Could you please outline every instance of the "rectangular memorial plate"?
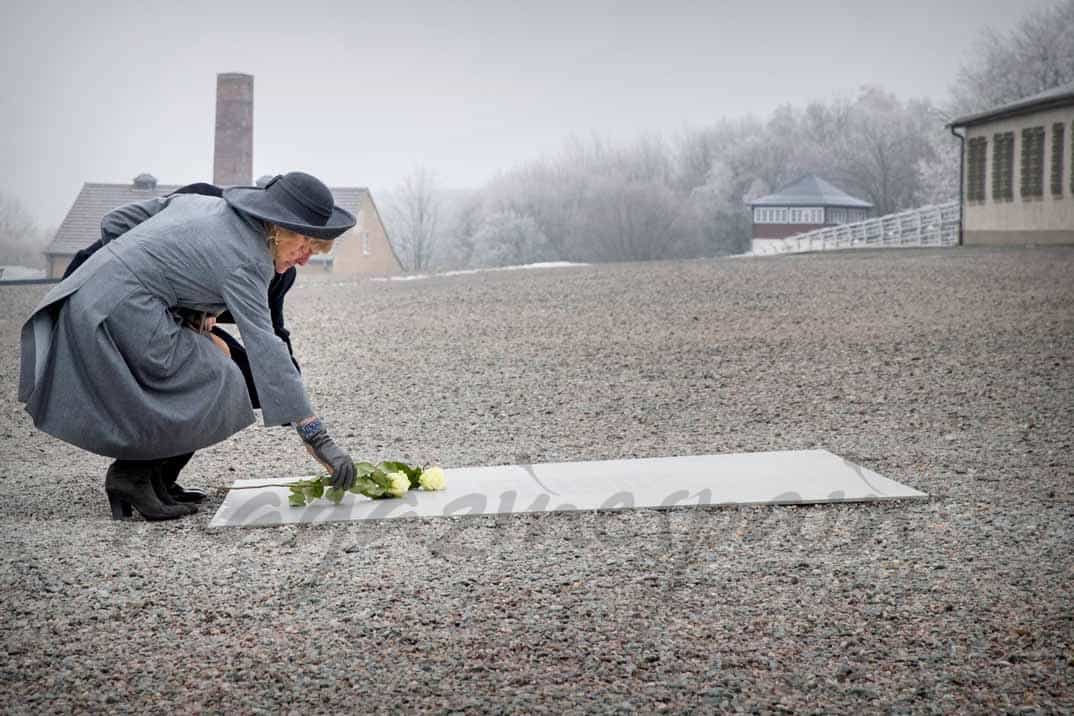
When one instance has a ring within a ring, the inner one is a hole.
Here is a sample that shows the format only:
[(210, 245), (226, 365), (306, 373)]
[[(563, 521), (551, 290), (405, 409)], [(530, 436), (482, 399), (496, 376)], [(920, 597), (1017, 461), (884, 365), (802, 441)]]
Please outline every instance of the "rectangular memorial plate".
[(395, 518), (482, 515), (527, 512), (761, 504), (803, 504), (923, 498), (927, 495), (823, 450), (790, 451), (456, 468), (445, 470), (447, 486), (443, 492), (409, 491), (404, 498), (375, 500), (348, 493), (339, 506), (322, 499), (304, 507), (289, 507), (286, 483), (305, 478), (237, 480), (211, 521), (209, 527), (254, 526)]

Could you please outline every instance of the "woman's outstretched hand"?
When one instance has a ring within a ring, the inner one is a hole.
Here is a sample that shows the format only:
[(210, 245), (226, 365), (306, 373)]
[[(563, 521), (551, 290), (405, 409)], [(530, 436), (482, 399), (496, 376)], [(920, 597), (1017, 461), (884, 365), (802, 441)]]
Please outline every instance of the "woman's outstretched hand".
[(333, 442), (318, 417), (296, 425), (296, 430), (306, 445), (311, 454), (331, 472), (333, 477), (332, 484), (333, 489), (347, 490), (354, 485), (356, 477), (356, 471), (351, 457)]

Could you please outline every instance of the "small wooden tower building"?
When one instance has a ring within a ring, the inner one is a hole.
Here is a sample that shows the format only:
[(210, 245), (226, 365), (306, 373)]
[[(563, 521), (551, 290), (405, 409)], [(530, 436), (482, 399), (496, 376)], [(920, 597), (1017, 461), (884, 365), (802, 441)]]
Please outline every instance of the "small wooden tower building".
[(756, 252), (765, 248), (765, 244), (823, 227), (865, 220), (873, 204), (854, 197), (815, 175), (806, 175), (775, 192), (748, 203), (752, 210), (752, 249)]

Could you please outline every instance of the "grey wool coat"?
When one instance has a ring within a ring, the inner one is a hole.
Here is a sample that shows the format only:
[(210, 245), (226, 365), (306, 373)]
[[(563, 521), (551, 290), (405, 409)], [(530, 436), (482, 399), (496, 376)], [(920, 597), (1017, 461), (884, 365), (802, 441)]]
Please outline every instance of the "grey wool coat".
[(22, 328), (19, 397), (40, 430), (97, 454), (124, 459), (155, 459), (188, 453), (221, 441), (253, 423), (255, 418), (241, 370), (205, 337), (179, 325), (171, 310), (176, 307), (216, 313), (230, 310), (246, 347), (266, 426), (296, 422), (313, 414), (300, 376), (284, 343), (274, 333), (266, 291), (276, 269), (266, 243), (266, 227), (259, 221), (233, 209), (221, 198), (195, 195), (178, 195), (154, 200), (161, 202), (160, 211), (102, 248), (46, 295)]

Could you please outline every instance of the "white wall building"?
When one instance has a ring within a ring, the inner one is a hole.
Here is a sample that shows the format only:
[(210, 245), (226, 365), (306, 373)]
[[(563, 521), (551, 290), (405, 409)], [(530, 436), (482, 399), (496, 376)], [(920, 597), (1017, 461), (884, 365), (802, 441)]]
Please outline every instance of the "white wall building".
[(956, 135), (963, 138), (962, 181), (963, 243), (968, 245), (1057, 244), (1074, 244), (1074, 86), (1074, 82), (991, 110), (958, 118), (948, 125)]

